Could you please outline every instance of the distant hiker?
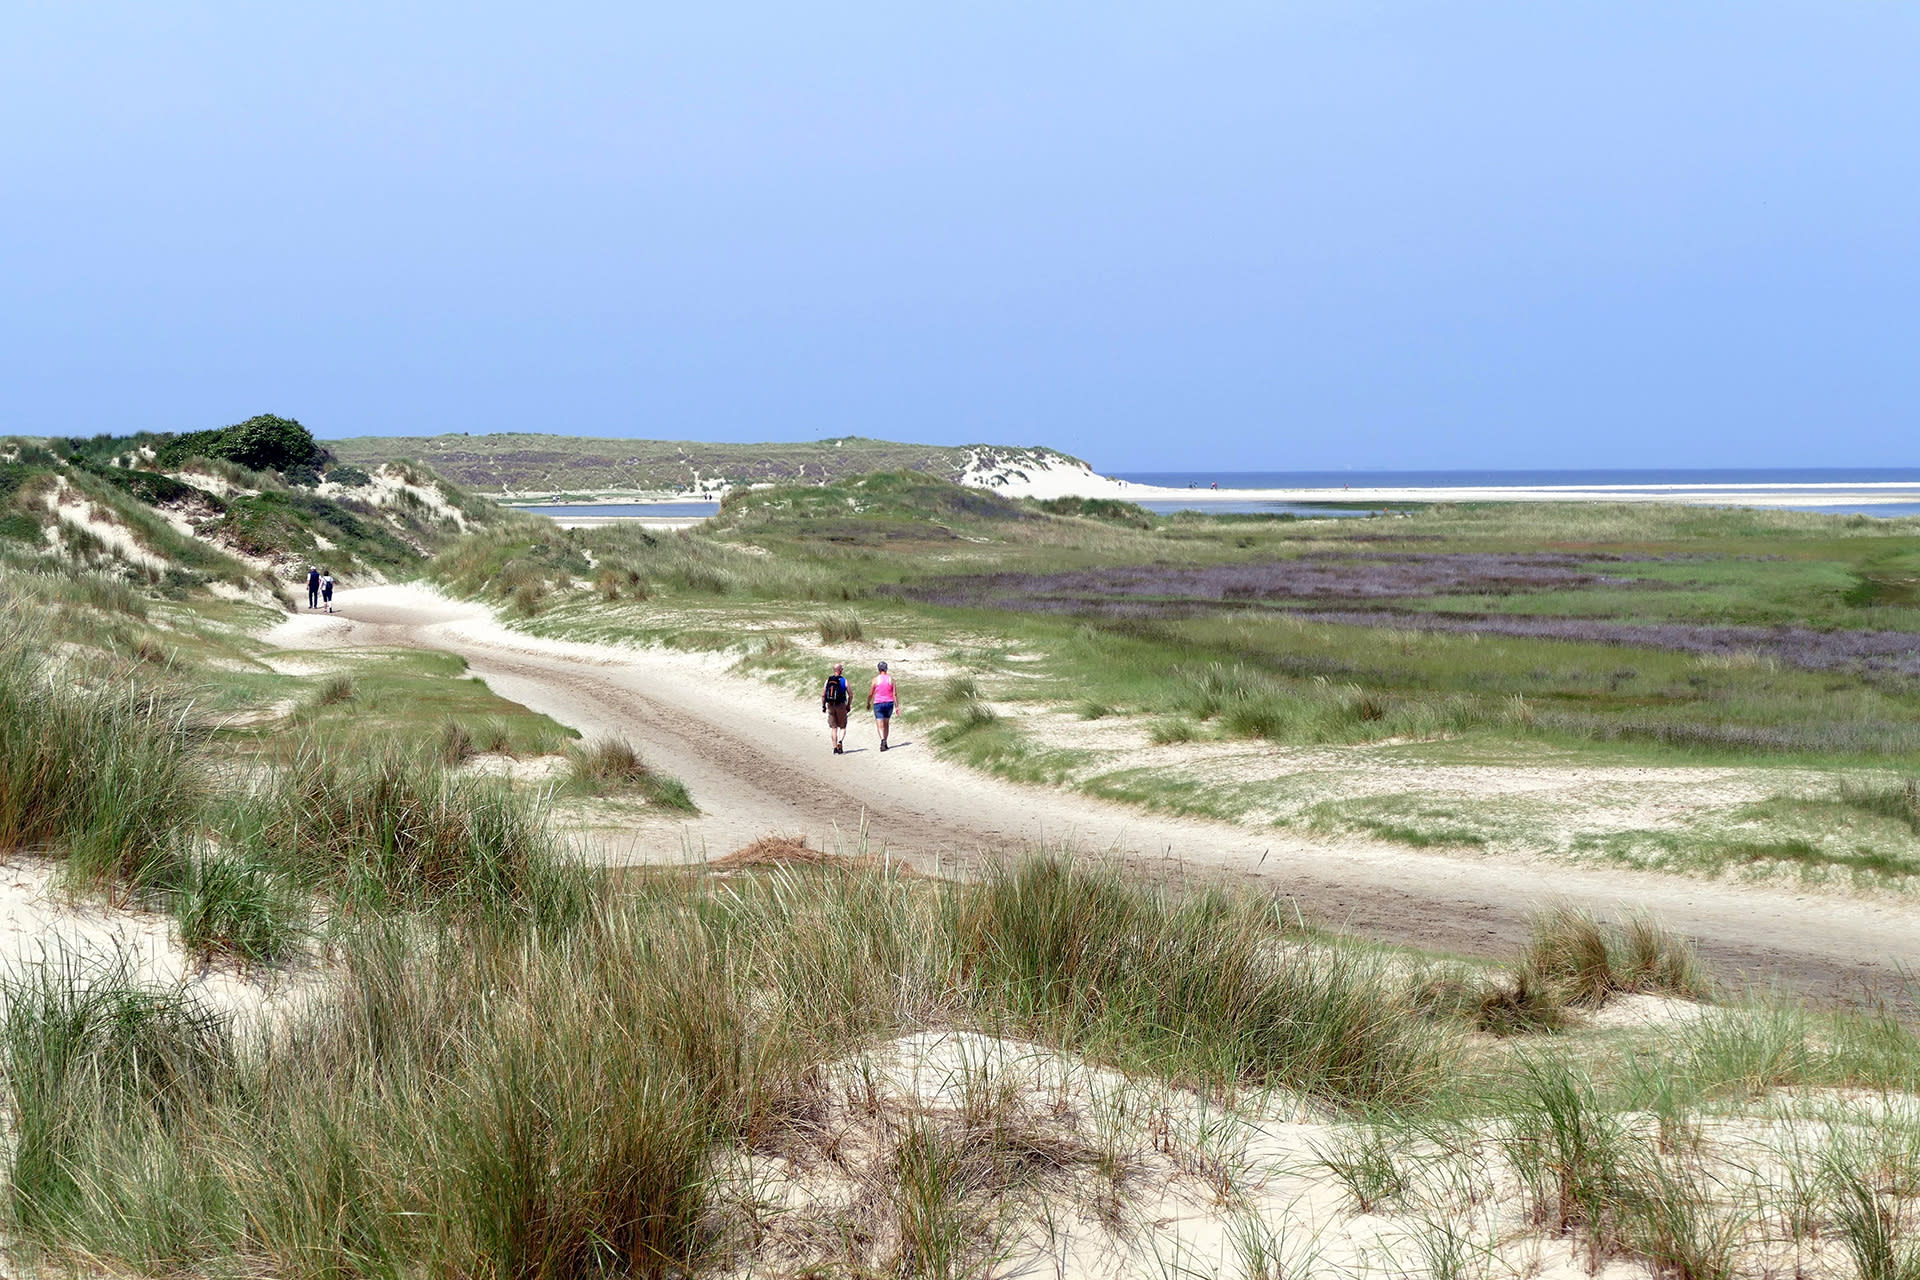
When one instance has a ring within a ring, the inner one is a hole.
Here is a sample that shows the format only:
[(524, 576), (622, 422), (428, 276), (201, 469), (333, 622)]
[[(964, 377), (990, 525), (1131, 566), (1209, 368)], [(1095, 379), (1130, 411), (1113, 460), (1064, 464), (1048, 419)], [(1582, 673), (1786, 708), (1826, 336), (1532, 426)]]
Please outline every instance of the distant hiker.
[(850, 694), (844, 674), (843, 664), (835, 664), (825, 683), (822, 694), (822, 709), (828, 718), (833, 754), (843, 754), (843, 737), (847, 727), (850, 707)]
[(334, 579), (329, 572), (320, 577), (320, 593), (325, 605), (325, 612), (333, 613), (332, 602), (334, 590)]
[(310, 567), (307, 579), (307, 586), (309, 601), (309, 609), (317, 608), (319, 604), (321, 574), (318, 567)]
[(888, 671), (888, 662), (880, 661), (877, 667), (877, 674), (870, 688), (867, 702), (875, 717), (880, 740), (879, 748), (883, 753), (889, 749), (888, 736), (896, 702), (896, 693), (894, 681)]

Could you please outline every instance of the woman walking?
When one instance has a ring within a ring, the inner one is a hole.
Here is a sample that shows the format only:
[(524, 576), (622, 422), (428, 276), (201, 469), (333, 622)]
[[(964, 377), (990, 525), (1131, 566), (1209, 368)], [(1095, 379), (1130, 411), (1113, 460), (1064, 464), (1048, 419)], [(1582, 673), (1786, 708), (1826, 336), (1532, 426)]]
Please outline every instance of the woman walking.
[(879, 735), (879, 748), (883, 753), (889, 749), (888, 739), (890, 724), (896, 706), (896, 693), (894, 681), (888, 670), (888, 662), (880, 661), (866, 701), (874, 714)]
[(324, 611), (330, 614), (333, 610), (332, 603), (334, 588), (334, 579), (329, 571), (320, 578), (320, 587), (322, 600), (324, 604)]

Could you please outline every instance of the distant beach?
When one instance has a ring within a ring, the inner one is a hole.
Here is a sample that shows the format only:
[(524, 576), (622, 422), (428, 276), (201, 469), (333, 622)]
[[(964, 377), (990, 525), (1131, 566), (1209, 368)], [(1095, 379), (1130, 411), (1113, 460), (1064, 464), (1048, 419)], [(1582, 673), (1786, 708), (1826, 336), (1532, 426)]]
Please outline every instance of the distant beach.
[[(1215, 513), (1268, 513), (1320, 518), (1364, 515), (1374, 511), (1449, 502), (1654, 502), (1766, 508), (1885, 517), (1920, 516), (1920, 468), (1892, 469), (1553, 470), (1144, 472), (1103, 475), (1081, 466), (1049, 466), (1026, 463), (966, 477), (965, 482), (1013, 497), (1106, 497), (1133, 502), (1162, 515), (1187, 508)], [(592, 501), (513, 503), (573, 528), (633, 520), (671, 529), (697, 523), (718, 511), (716, 497), (608, 495)]]
[(1385, 507), (1442, 502), (1595, 502), (1655, 502), (1776, 508), (1889, 517), (1920, 515), (1920, 468), (1853, 469), (1483, 470), (1424, 471), (1192, 472), (1121, 473), (1110, 478), (1113, 488), (1105, 492), (1162, 512), (1190, 508), (1218, 511), (1292, 510), (1296, 513), (1336, 514), (1338, 509), (1315, 504)]

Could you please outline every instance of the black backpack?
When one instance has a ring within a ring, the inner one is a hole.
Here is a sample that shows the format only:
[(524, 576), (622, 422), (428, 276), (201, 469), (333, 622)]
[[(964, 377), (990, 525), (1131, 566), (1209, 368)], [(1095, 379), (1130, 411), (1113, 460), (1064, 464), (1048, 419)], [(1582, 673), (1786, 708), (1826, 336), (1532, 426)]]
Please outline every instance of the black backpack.
[(830, 676), (827, 680), (823, 694), (823, 702), (830, 705), (843, 703), (848, 701), (847, 684), (843, 676)]

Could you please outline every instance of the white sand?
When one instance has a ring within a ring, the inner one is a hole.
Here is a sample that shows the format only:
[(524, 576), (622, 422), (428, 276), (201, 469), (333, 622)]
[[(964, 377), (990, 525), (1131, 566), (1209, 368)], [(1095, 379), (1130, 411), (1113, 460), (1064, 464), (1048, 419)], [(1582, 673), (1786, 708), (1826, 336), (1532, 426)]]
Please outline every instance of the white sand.
[(1183, 502), (1201, 508), (1214, 503), (1231, 502), (1396, 504), (1463, 502), (1615, 502), (1704, 504), (1771, 507), (1901, 504), (1920, 503), (1920, 484), (1909, 482), (1864, 482), (1841, 485), (1815, 483), (1437, 487), (1242, 488), (1190, 489), (1137, 484), (1097, 474), (1088, 468), (1036, 465), (1021, 474), (1002, 472), (967, 477), (964, 482), (1009, 496), (1045, 499), (1065, 496), (1120, 499), (1136, 502)]
[(58, 867), (43, 859), (17, 854), (0, 863), (0, 973), (12, 974), (42, 962), (71, 964), (84, 974), (123, 966), (128, 973), (156, 987), (183, 985), (189, 994), (244, 1021), (288, 1008), (314, 990), (319, 979), (317, 970), (242, 969), (198, 964), (181, 949), (167, 916), (150, 911), (111, 907), (91, 898), (66, 894), (57, 885)]

